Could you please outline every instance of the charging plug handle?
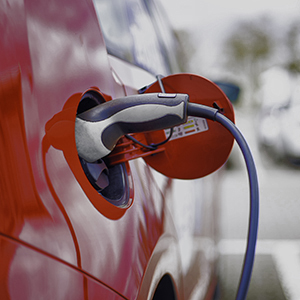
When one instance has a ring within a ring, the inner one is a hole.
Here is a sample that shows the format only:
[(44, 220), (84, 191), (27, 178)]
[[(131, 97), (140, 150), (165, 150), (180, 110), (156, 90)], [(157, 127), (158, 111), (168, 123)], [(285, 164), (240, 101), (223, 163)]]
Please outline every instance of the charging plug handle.
[(75, 125), (75, 131), (76, 145), (79, 156), (89, 162), (94, 162), (109, 154), (113, 149), (120, 137), (128, 133), (146, 132), (168, 128), (179, 125), (186, 122), (187, 118), (187, 106), (189, 99), (188, 94), (176, 94), (154, 93), (152, 94), (145, 94), (129, 96), (106, 102), (82, 113), (77, 115)]

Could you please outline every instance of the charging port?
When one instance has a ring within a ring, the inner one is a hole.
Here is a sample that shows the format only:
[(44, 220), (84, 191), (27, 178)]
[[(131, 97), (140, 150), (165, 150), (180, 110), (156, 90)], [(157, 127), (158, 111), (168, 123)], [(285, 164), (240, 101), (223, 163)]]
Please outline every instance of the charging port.
[[(130, 194), (129, 181), (128, 176), (130, 176), (127, 171), (128, 164), (122, 163), (111, 166), (107, 158), (100, 159), (95, 162), (87, 162), (86, 160), (79, 156), (81, 165), (83, 169), (86, 176), (93, 187), (100, 194), (108, 201), (113, 204), (117, 206), (126, 206), (130, 198)], [(82, 113), (102, 103), (106, 102), (105, 98), (98, 91), (92, 90), (88, 90), (82, 97), (78, 106), (77, 113), (78, 114)]]

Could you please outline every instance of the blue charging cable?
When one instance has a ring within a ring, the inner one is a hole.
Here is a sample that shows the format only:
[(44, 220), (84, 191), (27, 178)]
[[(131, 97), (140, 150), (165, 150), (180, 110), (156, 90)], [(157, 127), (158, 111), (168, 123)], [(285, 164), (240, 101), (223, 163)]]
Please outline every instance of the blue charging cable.
[(242, 134), (232, 121), (219, 112), (218, 109), (213, 108), (198, 104), (188, 103), (187, 113), (189, 116), (202, 117), (218, 122), (221, 124), (233, 135), (243, 154), (247, 168), (250, 190), (250, 211), (248, 232), (247, 245), (243, 268), (236, 297), (236, 300), (242, 300), (246, 299), (247, 294), (251, 278), (254, 262), (258, 229), (259, 211), (259, 192), (257, 172), (252, 154), (246, 141)]

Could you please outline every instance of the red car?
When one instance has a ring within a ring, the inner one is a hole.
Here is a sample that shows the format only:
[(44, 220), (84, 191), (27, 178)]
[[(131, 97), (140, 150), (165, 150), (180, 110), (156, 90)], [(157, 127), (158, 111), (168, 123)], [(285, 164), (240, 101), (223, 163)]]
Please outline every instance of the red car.
[[(122, 138), (113, 152), (101, 160), (91, 163), (79, 157), (76, 148), (74, 129), (76, 116), (100, 103), (140, 93), (160, 92), (159, 83), (163, 82), (167, 92), (191, 92), (193, 83), (200, 83), (196, 89), (202, 88), (204, 102), (211, 93), (227, 105), (223, 93), (210, 82), (195, 75), (168, 75), (177, 71), (174, 40), (163, 15), (152, 0), (77, 0), (17, 1), (7, 0), (0, 4), (1, 53), (0, 58), (0, 149), (1, 153), (0, 212), (0, 299), (7, 299), (194, 299), (212, 299), (217, 281), (216, 265), (217, 255), (216, 246), (217, 220), (215, 185), (211, 178), (197, 179), (219, 168), (226, 160), (231, 150), (233, 139), (223, 140), (221, 157), (212, 155), (209, 147), (202, 153), (197, 147), (196, 119), (190, 119), (185, 133), (190, 139), (182, 140), (172, 137), (170, 141), (155, 148), (146, 149), (127, 137)], [(143, 143), (158, 142), (168, 136), (167, 131), (160, 130), (152, 133), (137, 133), (134, 137)], [(201, 124), (203, 136), (209, 146), (211, 139), (205, 128), (216, 126), (209, 122)], [(166, 75), (164, 81), (157, 81), (156, 74)], [(228, 101), (229, 116), (234, 118)]]

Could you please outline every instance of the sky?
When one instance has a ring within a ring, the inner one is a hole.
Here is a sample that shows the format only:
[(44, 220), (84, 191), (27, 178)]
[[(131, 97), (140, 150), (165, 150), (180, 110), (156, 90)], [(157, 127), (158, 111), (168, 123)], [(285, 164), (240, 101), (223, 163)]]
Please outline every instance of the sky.
[(224, 21), (233, 21), (242, 18), (254, 17), (259, 14), (268, 14), (276, 16), (278, 18), (289, 18), (292, 16), (300, 16), (300, 0), (253, 0), (249, 1), (227, 0), (228, 1), (220, 0), (160, 0), (166, 11), (173, 26), (177, 28), (191, 28), (200, 27), (203, 25), (212, 24)]
[(217, 74), (218, 70), (219, 59), (222, 54), (219, 50), (222, 42), (233, 28), (238, 20), (254, 20), (261, 16), (269, 16), (276, 21), (279, 30), (297, 18), (300, 20), (300, 0), (253, 0), (249, 1), (227, 0), (160, 0), (167, 14), (173, 28), (177, 30), (184, 30), (190, 33), (191, 39), (194, 41), (196, 50), (191, 63), (191, 72), (198, 71), (197, 65), (201, 65), (203, 71), (214, 77), (213, 71)]

